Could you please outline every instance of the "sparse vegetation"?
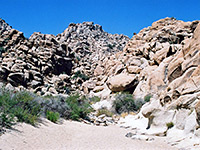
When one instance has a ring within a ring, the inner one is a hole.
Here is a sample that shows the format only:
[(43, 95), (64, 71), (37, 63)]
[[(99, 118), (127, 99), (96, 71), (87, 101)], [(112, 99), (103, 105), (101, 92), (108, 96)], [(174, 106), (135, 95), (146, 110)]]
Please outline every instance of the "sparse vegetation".
[(0, 89), (0, 127), (7, 128), (9, 128), (17, 122), (24, 122), (33, 125), (35, 125), (37, 121), (41, 114), (42, 115), (44, 116), (48, 119), (53, 122), (57, 122), (60, 117), (62, 117), (66, 119), (79, 120), (80, 118), (87, 119), (88, 112), (89, 113), (93, 111), (93, 110), (90, 105), (90, 102), (94, 102), (99, 101), (99, 97), (86, 98), (86, 97), (79, 94), (73, 94), (68, 97), (69, 98), (49, 96), (41, 97), (31, 93), (24, 91), (17, 92), (15, 91), (11, 91), (3, 89)]
[(72, 78), (75, 79), (79, 77), (80, 78), (84, 81), (89, 80), (89, 77), (84, 74), (81, 73), (81, 71), (76, 71), (78, 72), (75, 72)]
[(79, 56), (76, 56), (77, 61), (80, 61), (81, 60)]
[(176, 20), (176, 18), (175, 17), (171, 17), (172, 20)]
[(108, 44), (107, 47), (110, 47), (108, 48), (112, 49), (116, 46), (113, 44), (112, 46), (112, 44)]
[(89, 100), (90, 104), (93, 104), (100, 101), (100, 98), (97, 96), (92, 96), (94, 97), (90, 97)]
[(144, 99), (145, 102), (149, 102), (152, 96), (152, 95), (149, 94), (145, 96)]
[(73, 94), (69, 96), (66, 100), (66, 102), (69, 106), (71, 110), (70, 117), (70, 119), (75, 120), (77, 120), (78, 122), (79, 118), (87, 119), (85, 118), (87, 118), (87, 114), (88, 114), (93, 111), (93, 110), (90, 105), (88, 100), (87, 100), (85, 96), (81, 96), (80, 94), (76, 93), (77, 94)]
[(103, 114), (104, 114), (108, 117), (112, 117), (113, 115), (113, 113), (107, 109), (105, 108), (101, 108), (103, 109), (99, 109), (97, 112), (97, 116), (96, 114), (97, 117)]
[(127, 93), (120, 93), (116, 95), (115, 100), (113, 103), (113, 106), (116, 112), (120, 114), (124, 112), (138, 111), (137, 110), (139, 109), (136, 105), (132, 95)]
[(0, 56), (2, 56), (2, 53), (6, 52), (5, 48), (1, 46), (0, 47)]
[[(122, 93), (118, 93), (115, 98), (115, 101), (113, 103), (113, 107), (118, 114), (119, 112), (119, 114), (127, 112), (127, 113), (134, 112), (138, 111), (146, 102), (145, 100), (141, 99), (134, 99), (133, 95), (128, 93), (124, 93), (126, 92)], [(148, 100), (147, 98), (146, 100)]]
[(19, 122), (23, 122), (28, 123), (34, 126), (40, 114), (41, 107), (40, 106), (34, 99), (34, 97), (29, 93), (24, 91), (20, 92), (10, 91), (3, 89), (1, 89), (0, 94), (0, 126), (8, 128), (12, 126), (16, 121)]
[(140, 98), (136, 99), (135, 98), (135, 103), (138, 109), (139, 110), (146, 102), (145, 103), (144, 99)]
[(167, 128), (169, 129), (173, 127), (174, 125), (174, 123), (172, 122), (170, 122), (166, 124)]
[(59, 120), (60, 116), (58, 112), (48, 111), (46, 113), (46, 118), (51, 121), (55, 123)]
[(22, 60), (22, 57), (17, 57), (18, 60)]

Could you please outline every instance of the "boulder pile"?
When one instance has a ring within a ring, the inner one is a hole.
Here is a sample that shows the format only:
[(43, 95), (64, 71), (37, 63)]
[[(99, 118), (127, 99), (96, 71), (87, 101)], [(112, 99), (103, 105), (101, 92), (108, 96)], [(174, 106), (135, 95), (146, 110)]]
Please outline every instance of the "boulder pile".
[(68, 28), (63, 33), (56, 36), (48, 34), (43, 34), (36, 32), (31, 35), (29, 39), (25, 38), (22, 32), (17, 31), (7, 24), (4, 20), (0, 19), (0, 55), (1, 53), (0, 62), (0, 82), (10, 83), (11, 85), (20, 89), (24, 89), (24, 88), (41, 95), (58, 94), (67, 94), (71, 91), (82, 89), (81, 84), (91, 76), (98, 60), (107, 55), (122, 50), (129, 38), (123, 35), (114, 34), (114, 35), (104, 32), (101, 26), (97, 25), (92, 22), (85, 22), (81, 24), (70, 24)]
[(85, 91), (95, 95), (100, 96), (104, 99), (109, 99), (113, 93), (123, 91), (131, 93), (136, 99), (143, 98), (147, 95), (152, 95), (150, 102), (146, 103), (141, 109), (140, 119), (144, 117), (148, 119), (148, 123), (146, 124), (146, 128), (152, 130), (156, 128), (161, 128), (155, 135), (167, 135), (172, 136), (171, 130), (172, 126), (175, 130), (173, 136), (177, 133), (178, 137), (178, 130), (184, 134), (179, 135), (178, 139), (190, 134), (196, 136), (191, 138), (199, 137), (200, 130), (199, 125), (200, 119), (199, 115), (200, 97), (200, 25), (199, 21), (185, 22), (171, 18), (166, 18), (157, 21), (152, 24), (152, 26), (142, 29), (139, 33), (134, 35), (126, 45), (124, 50), (100, 60), (94, 72), (94, 77), (85, 83), (83, 84), (89, 89)]

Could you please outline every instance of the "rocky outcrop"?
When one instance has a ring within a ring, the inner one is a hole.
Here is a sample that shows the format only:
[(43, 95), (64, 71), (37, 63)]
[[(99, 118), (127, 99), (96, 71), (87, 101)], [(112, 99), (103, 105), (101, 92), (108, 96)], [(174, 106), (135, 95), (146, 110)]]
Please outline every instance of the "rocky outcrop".
[(11, 28), (4, 20), (0, 20), (0, 33), (1, 31), (0, 40), (0, 81), (10, 83), (16, 87), (22, 87), (42, 95), (45, 94), (60, 94), (58, 93), (66, 94), (74, 90), (83, 89), (81, 85), (84, 81), (88, 80), (91, 75), (93, 75), (94, 69), (100, 59), (105, 56), (122, 50), (129, 38), (123, 35), (114, 35), (104, 32), (100, 25), (96, 25), (92, 22), (86, 22), (78, 24), (70, 24), (68, 28), (62, 33), (56, 36), (48, 34), (42, 34), (38, 32), (33, 33), (29, 39), (24, 37), (23, 33)]
[[(137, 34), (134, 35), (132, 39), (128, 42), (123, 51), (112, 55), (100, 61), (95, 69), (95, 76), (90, 80), (96, 81), (96, 86), (108, 85), (108, 87), (113, 93), (121, 91), (127, 91), (133, 94), (137, 98), (144, 98), (145, 95), (151, 94), (153, 97), (150, 102), (144, 105), (141, 110), (142, 116), (148, 118), (148, 124), (146, 124), (146, 129), (158, 128), (162, 128), (162, 132), (158, 135), (167, 135), (169, 127), (173, 126), (179, 130), (182, 130), (186, 134), (192, 133), (193, 134), (199, 132), (198, 125), (199, 127), (199, 115), (200, 77), (200, 31), (200, 26), (199, 21), (187, 22), (180, 21), (173, 18), (166, 18), (155, 22), (149, 27), (142, 30)], [(133, 89), (129, 90), (129, 85), (133, 85)], [(193, 120), (192, 124), (188, 123)], [(91, 90), (91, 94), (95, 91)], [(135, 80), (134, 84), (131, 83)]]
[[(84, 82), (85, 78), (81, 78), (84, 76), (90, 78), (94, 76), (92, 75), (97, 73), (95, 69), (99, 62), (100, 61), (106, 57), (117, 52), (122, 51), (125, 45), (129, 39), (127, 36), (115, 34), (113, 35), (103, 31), (102, 26), (95, 24), (92, 22), (82, 22), (84, 23), (79, 23), (77, 24), (71, 23), (65, 31), (57, 36), (57, 40), (58, 40), (62, 43), (66, 43), (72, 50), (72, 54), (74, 54), (73, 65), (74, 65), (72, 71), (73, 74), (77, 74), (79, 72), (80, 76), (83, 76), (76, 78), (75, 76), (73, 83), (78, 90), (83, 90), (83, 88), (79, 85)], [(101, 70), (98, 71), (102, 72)]]
[[(16, 30), (12, 29), (6, 32), (7, 34), (0, 35), (2, 39), (9, 37), (8, 43), (4, 46), (5, 51), (2, 55), (0, 63), (1, 63), (0, 67), (1, 73), (1, 79), (2, 81), (11, 83), (14, 86), (22, 86), (34, 92), (38, 92), (39, 94), (43, 94), (49, 91), (50, 87), (56, 88), (52, 80), (54, 76), (58, 76), (61, 74), (70, 74), (72, 66), (72, 60), (67, 53), (71, 50), (67, 46), (63, 44), (59, 44), (56, 40), (55, 36), (51, 35), (43, 35), (39, 33), (35, 33), (31, 36), (29, 40), (24, 37), (22, 33)], [(62, 86), (65, 86), (64, 82)]]

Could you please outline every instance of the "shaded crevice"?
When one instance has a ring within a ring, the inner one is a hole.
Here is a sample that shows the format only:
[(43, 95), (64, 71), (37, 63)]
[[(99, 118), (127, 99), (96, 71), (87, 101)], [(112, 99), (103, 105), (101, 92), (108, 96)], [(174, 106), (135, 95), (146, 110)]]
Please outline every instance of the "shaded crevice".
[(175, 54), (176, 52), (175, 50), (173, 53), (171, 45), (170, 47), (166, 57), (168, 57)]
[(181, 94), (176, 90), (174, 91), (173, 92), (172, 99), (176, 99), (175, 100), (179, 98)]
[(169, 82), (171, 82), (175, 79), (181, 76), (182, 76), (183, 73), (181, 65), (179, 65), (171, 74), (168, 78)]

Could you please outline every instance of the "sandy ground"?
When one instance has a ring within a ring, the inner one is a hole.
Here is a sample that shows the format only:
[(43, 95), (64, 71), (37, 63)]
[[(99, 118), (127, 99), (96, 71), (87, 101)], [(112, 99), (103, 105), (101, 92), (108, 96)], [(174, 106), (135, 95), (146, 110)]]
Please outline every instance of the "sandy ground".
[(87, 125), (82, 123), (70, 121), (65, 121), (61, 124), (54, 124), (47, 120), (43, 120), (38, 126), (39, 127), (34, 127), (30, 125), (26, 124), (19, 124), (15, 126), (15, 130), (10, 131), (0, 136), (0, 150), (175, 150), (175, 148), (171, 147), (165, 143), (163, 139), (159, 138), (152, 141), (147, 141), (149, 142), (143, 141), (135, 140), (125, 137), (128, 130), (115, 126), (102, 127)]

